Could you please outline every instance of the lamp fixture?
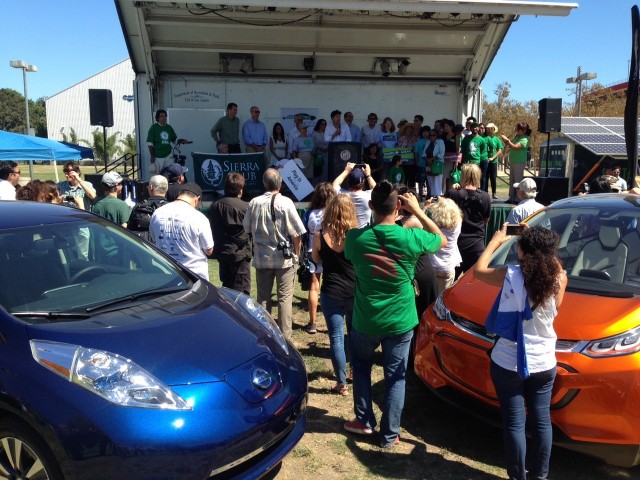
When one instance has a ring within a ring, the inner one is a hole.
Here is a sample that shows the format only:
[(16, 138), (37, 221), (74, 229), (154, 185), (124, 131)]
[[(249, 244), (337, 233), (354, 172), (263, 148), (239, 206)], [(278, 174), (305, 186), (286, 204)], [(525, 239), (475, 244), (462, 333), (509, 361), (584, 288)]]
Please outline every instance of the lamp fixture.
[(389, 76), (391, 71), (391, 67), (389, 61), (386, 59), (382, 59), (380, 62), (380, 68), (383, 77), (387, 77)]
[(315, 58), (313, 57), (304, 57), (303, 62), (303, 66), (305, 71), (313, 71), (315, 66)]
[(246, 74), (253, 71), (254, 69), (253, 61), (253, 57), (251, 56), (246, 56), (240, 68), (240, 72)]
[(411, 63), (408, 58), (398, 59), (398, 73), (401, 75), (405, 75), (406, 71), (408, 67)]

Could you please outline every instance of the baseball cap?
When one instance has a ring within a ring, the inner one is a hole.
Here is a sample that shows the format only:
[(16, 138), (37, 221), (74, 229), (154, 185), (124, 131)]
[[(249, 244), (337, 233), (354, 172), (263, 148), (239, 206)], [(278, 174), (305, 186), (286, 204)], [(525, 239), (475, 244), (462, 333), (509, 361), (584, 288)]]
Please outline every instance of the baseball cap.
[(188, 171), (188, 168), (187, 168), (183, 166), (178, 163), (173, 163), (164, 169), (164, 170), (169, 178), (179, 177), (179, 176)]
[(194, 182), (189, 182), (181, 186), (180, 191), (180, 192), (187, 191), (196, 195), (197, 196), (201, 197), (202, 195), (202, 190), (200, 186)]
[(531, 178), (525, 178), (521, 181), (513, 184), (513, 187), (520, 190), (524, 192), (528, 192), (529, 193), (537, 191), (537, 186), (535, 181)]
[(365, 178), (365, 176), (364, 171), (360, 168), (354, 168), (350, 173), (348, 177), (348, 182), (349, 186), (356, 186), (363, 182)]
[(117, 172), (113, 171), (105, 173), (102, 177), (101, 182), (109, 187), (113, 187), (121, 183), (123, 180), (122, 176)]

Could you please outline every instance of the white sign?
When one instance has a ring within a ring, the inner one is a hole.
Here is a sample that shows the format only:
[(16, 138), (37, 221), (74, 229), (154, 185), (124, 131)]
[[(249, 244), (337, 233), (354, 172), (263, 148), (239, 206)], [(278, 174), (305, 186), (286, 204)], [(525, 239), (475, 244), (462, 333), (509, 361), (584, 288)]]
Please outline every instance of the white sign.
[(298, 201), (300, 201), (314, 191), (314, 188), (304, 175), (302, 171), (298, 166), (295, 161), (291, 160), (286, 162), (279, 172), (283, 180), (295, 196)]

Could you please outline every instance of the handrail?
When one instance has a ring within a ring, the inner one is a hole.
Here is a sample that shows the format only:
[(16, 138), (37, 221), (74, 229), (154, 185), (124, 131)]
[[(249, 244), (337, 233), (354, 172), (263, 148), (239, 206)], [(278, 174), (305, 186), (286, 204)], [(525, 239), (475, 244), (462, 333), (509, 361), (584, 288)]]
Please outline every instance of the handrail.
[[(138, 171), (138, 164), (137, 160), (140, 155), (136, 154), (126, 153), (126, 154), (109, 163), (106, 167), (102, 167), (96, 170), (96, 173), (102, 173), (115, 170), (117, 168), (124, 166), (124, 172), (129, 178), (134, 179)], [(130, 170), (128, 169), (130, 164)]]

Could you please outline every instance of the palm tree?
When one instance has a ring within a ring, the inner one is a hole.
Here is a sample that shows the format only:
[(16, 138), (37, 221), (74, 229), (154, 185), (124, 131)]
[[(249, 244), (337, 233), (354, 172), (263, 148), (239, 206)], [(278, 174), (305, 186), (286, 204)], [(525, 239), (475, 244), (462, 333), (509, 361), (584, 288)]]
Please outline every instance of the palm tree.
[(70, 134), (68, 135), (64, 133), (62, 133), (63, 141), (77, 145), (80, 140), (79, 140), (76, 132), (74, 128), (70, 126)]
[(123, 138), (118, 141), (125, 147), (122, 150), (122, 155), (128, 155), (126, 154), (134, 155), (137, 153), (136, 148), (136, 134), (128, 134)]
[[(93, 138), (91, 142), (87, 140), (78, 140), (84, 143), (94, 150), (95, 159), (103, 162), (105, 161), (104, 154), (104, 144), (103, 133), (97, 128), (91, 132)], [(120, 135), (120, 132), (116, 132), (106, 137), (106, 147), (108, 160), (110, 160), (121, 155), (121, 148), (117, 145), (118, 141), (117, 137)]]

